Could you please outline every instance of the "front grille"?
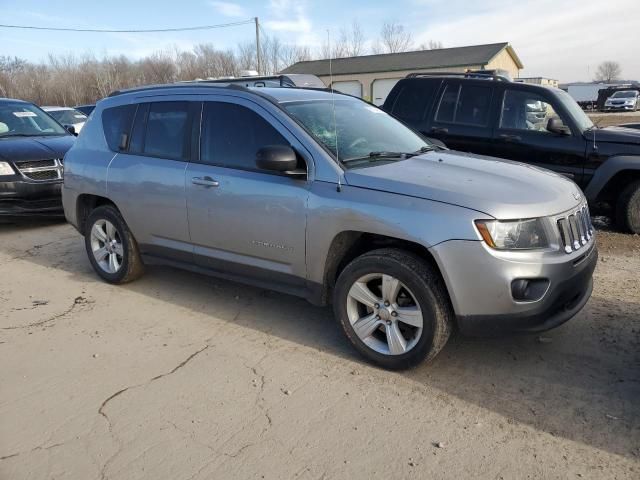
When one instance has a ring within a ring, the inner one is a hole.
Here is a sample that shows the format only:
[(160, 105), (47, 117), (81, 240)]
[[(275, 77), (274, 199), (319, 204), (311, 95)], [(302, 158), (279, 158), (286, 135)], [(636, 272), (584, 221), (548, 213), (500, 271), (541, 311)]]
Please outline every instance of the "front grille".
[(558, 219), (557, 223), (560, 234), (562, 246), (566, 253), (571, 253), (580, 249), (587, 245), (593, 236), (594, 230), (591, 220), (589, 210), (587, 205), (583, 205), (578, 209), (566, 216)]
[(40, 181), (44, 181), (59, 180), (63, 178), (63, 166), (62, 159), (48, 159), (46, 160), (20, 161), (15, 163), (20, 173), (31, 180)]

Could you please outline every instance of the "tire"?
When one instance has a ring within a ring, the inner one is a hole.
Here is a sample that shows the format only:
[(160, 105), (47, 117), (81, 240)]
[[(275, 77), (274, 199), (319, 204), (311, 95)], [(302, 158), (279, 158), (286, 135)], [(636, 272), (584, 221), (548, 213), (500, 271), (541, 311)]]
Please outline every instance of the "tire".
[(616, 206), (616, 222), (619, 228), (623, 231), (638, 234), (640, 234), (640, 181), (635, 181), (628, 185), (622, 192), (618, 198)]
[[(343, 269), (336, 282), (333, 298), (334, 313), (345, 334), (357, 351), (374, 364), (392, 370), (407, 369), (424, 361), (429, 362), (439, 353), (448, 340), (453, 328), (453, 312), (447, 291), (440, 276), (435, 269), (417, 255), (401, 250), (389, 248), (372, 251), (356, 258)], [(395, 285), (392, 280), (399, 280), (399, 287), (388, 291), (396, 291), (395, 301), (393, 294), (387, 295), (394, 302), (386, 307), (384, 303), (384, 293), (382, 283), (386, 278), (390, 282), (385, 285)], [(398, 337), (392, 332), (399, 332), (405, 341), (406, 351), (393, 339)], [(366, 298), (368, 304), (362, 303), (353, 296), (360, 298), (363, 291), (368, 291)], [(370, 305), (374, 298), (383, 302), (378, 307)], [(422, 318), (419, 323), (414, 316), (419, 309)], [(416, 325), (404, 323), (403, 318), (411, 319)], [(360, 323), (359, 334), (353, 326)], [(368, 336), (368, 330), (373, 330)]]
[[(84, 234), (86, 251), (93, 268), (100, 277), (111, 284), (121, 284), (130, 282), (140, 277), (144, 272), (144, 266), (141, 259), (137, 243), (135, 239), (118, 210), (112, 205), (104, 205), (93, 210), (87, 220)], [(108, 246), (106, 240), (112, 240), (116, 243), (109, 242)], [(97, 260), (104, 255), (104, 260)], [(108, 227), (109, 223), (113, 228)], [(101, 231), (95, 231), (94, 228)]]

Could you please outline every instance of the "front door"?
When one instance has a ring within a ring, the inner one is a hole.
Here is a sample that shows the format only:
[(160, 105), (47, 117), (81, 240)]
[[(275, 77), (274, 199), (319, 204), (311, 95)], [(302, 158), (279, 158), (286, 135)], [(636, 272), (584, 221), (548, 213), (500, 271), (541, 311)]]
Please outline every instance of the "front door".
[(309, 188), (307, 179), (295, 178), (257, 169), (255, 161), (257, 150), (266, 145), (292, 145), (296, 142), (272, 115), (250, 101), (237, 99), (232, 101), (204, 102), (202, 114), (199, 163), (189, 163), (186, 174), (187, 205), (191, 240), (194, 245), (195, 261), (202, 267), (241, 277), (251, 277), (256, 281), (276, 289), (304, 289), (306, 275), (305, 256), (306, 211)]
[(530, 91), (507, 88), (504, 92), (500, 117), (494, 145), (494, 156), (540, 166), (560, 173), (580, 184), (582, 180), (585, 158), (585, 140), (580, 133), (569, 130), (567, 135), (550, 132), (546, 129), (549, 118), (560, 118), (566, 127), (570, 126), (552, 98)]

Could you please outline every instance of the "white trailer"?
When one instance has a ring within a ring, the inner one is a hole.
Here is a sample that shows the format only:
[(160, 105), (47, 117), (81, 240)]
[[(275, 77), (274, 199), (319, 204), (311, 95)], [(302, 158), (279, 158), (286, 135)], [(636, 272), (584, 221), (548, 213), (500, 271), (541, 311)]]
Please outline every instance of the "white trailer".
[(582, 108), (589, 110), (596, 109), (597, 105), (599, 91), (605, 88), (618, 86), (618, 83), (581, 83), (577, 84), (569, 84), (567, 87), (567, 91)]

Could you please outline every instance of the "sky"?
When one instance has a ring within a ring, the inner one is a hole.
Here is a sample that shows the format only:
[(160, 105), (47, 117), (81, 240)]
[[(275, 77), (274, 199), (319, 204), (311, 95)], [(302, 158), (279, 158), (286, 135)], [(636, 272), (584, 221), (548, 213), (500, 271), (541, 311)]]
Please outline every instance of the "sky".
[[(520, 76), (540, 76), (558, 79), (562, 82), (591, 80), (599, 63), (608, 59), (621, 63), (623, 79), (640, 79), (640, 0), (445, 0), (358, 0), (354, 1), (334, 0), (227, 0), (184, 0), (180, 1), (154, 0), (61, 1), (55, 0), (0, 0), (0, 23), (53, 27), (116, 29), (136, 29), (169, 28), (237, 22), (257, 16), (265, 32), (278, 38), (284, 43), (320, 47), (329, 30), (336, 37), (342, 27), (348, 27), (354, 20), (359, 23), (368, 42), (374, 41), (385, 21), (397, 21), (410, 31), (416, 44), (435, 40), (447, 47), (503, 42), (510, 42), (525, 65)], [(48, 54), (66, 54), (125, 55), (138, 59), (157, 50), (177, 48), (188, 50), (198, 43), (211, 43), (221, 49), (235, 48), (238, 44), (256, 40), (254, 26), (249, 24), (214, 30), (153, 34), (49, 32), (0, 28), (0, 55), (16, 56), (33, 61), (45, 61)]]

